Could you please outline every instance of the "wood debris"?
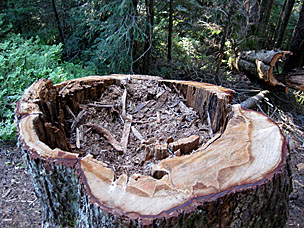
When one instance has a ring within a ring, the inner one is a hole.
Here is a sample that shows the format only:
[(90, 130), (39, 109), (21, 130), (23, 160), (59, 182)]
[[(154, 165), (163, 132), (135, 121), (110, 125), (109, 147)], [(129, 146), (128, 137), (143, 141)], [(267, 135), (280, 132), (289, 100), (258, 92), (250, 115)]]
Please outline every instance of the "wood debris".
[(105, 128), (102, 127), (96, 124), (87, 124), (84, 126), (91, 127), (98, 133), (103, 135), (109, 142), (114, 148), (115, 149), (120, 152), (123, 152), (123, 148), (121, 144), (117, 141), (116, 140), (110, 132), (110, 131)]
[[(121, 140), (121, 143), (120, 143), (123, 149), (124, 154), (127, 150), (128, 142), (131, 128), (132, 122), (130, 121), (125, 121), (124, 127)], [(132, 120), (132, 116), (131, 115), (127, 115), (128, 119)]]
[[(73, 151), (80, 154), (80, 156), (84, 156), (88, 153), (92, 154), (96, 159), (104, 162), (115, 171), (115, 175), (138, 173), (149, 175), (151, 174), (151, 163), (156, 164), (161, 160), (168, 157), (181, 156), (187, 154), (194, 153), (199, 146), (210, 139), (209, 126), (203, 124), (200, 119), (199, 115), (185, 104), (185, 98), (173, 88), (172, 90), (164, 85), (160, 85), (155, 81), (148, 81), (137, 83), (137, 81), (132, 79), (126, 83), (119, 85), (111, 85), (105, 89), (99, 99), (93, 101), (86, 101), (78, 106), (81, 110), (73, 120), (71, 125), (70, 140), (71, 145), (74, 145)], [(101, 140), (102, 136), (106, 140)]]
[(75, 128), (81, 124), (81, 122), (82, 124), (87, 115), (87, 112), (84, 110), (83, 110), (79, 112), (77, 116), (74, 120), (71, 126), (71, 131), (74, 132)]

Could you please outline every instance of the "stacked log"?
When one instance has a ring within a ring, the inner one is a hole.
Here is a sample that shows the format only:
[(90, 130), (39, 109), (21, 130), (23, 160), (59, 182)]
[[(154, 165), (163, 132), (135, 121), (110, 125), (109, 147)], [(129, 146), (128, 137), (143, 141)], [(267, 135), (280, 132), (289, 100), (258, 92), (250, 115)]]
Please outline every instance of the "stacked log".
[(279, 65), (285, 61), (288, 56), (292, 54), (290, 51), (272, 50), (267, 51), (265, 50), (256, 51), (247, 51), (241, 52), (235, 60), (233, 64), (236, 69), (256, 79), (260, 79), (272, 86), (281, 86), (285, 87), (292, 88), (303, 91), (304, 86), (303, 71), (293, 72), (286, 74), (282, 74), (279, 69), (278, 72), (274, 72), (280, 67)]

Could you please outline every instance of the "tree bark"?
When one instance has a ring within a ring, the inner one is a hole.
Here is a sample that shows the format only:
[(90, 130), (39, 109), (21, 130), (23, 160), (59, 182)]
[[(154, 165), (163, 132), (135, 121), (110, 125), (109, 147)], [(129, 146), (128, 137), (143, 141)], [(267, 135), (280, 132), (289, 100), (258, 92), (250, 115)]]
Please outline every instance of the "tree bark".
[(52, 5), (55, 17), (57, 24), (58, 31), (60, 36), (63, 43), (65, 43), (64, 35), (60, 21), (57, 11), (56, 7), (55, 0), (52, 0)]
[[(183, 156), (164, 159), (152, 167), (153, 172), (162, 172), (166, 174), (160, 179), (137, 174), (127, 177), (124, 173), (114, 181), (114, 171), (107, 167), (105, 163), (96, 160), (90, 155), (82, 157), (69, 151), (68, 143), (62, 135), (66, 134), (64, 116), (70, 115), (66, 108), (67, 104), (73, 113), (79, 112), (80, 105), (85, 99), (97, 100), (106, 87), (115, 84), (119, 85), (126, 81), (130, 76), (121, 75), (103, 76), (95, 76), (68, 81), (55, 85), (49, 80), (44, 79), (34, 83), (17, 103), (16, 114), (18, 125), (19, 139), (26, 157), (29, 171), (32, 177), (36, 193), (41, 203), (43, 215), (43, 227), (71, 226), (76, 227), (275, 227), (284, 227), (288, 214), (288, 196), (291, 190), (290, 173), (288, 166), (286, 141), (278, 126), (267, 117), (254, 111), (245, 110), (239, 105), (230, 106), (233, 91), (209, 84), (195, 82), (163, 80), (159, 77), (131, 76), (139, 80), (157, 80), (159, 84), (164, 84), (179, 91), (186, 101), (187, 105), (197, 111), (202, 121), (211, 121), (214, 132), (221, 133), (199, 149), (198, 152)], [(49, 145), (51, 139), (48, 134), (55, 135), (56, 144), (52, 149)], [(51, 128), (45, 128), (46, 124), (50, 124)]]
[(281, 47), (284, 36), (288, 23), (293, 7), (295, 3), (295, 0), (288, 0), (288, 2), (285, 10), (283, 19), (280, 27), (280, 31), (279, 31), (277, 40), (275, 46), (276, 48), (280, 48)]
[(243, 72), (256, 79), (261, 79), (265, 82), (272, 86), (286, 86), (282, 82), (278, 81), (274, 70), (279, 61), (285, 61), (287, 56), (292, 53), (288, 51), (273, 51), (275, 50), (268, 51), (262, 50), (260, 51), (247, 51), (240, 53), (238, 58), (233, 63), (235, 68), (240, 71)]
[(173, 25), (173, 0), (170, 0), (169, 3), (169, 18), (168, 35), (168, 42), (167, 59), (169, 63), (172, 59), (172, 41)]
[(302, 2), (301, 10), (299, 16), (297, 24), (295, 28), (293, 37), (291, 43), (290, 49), (293, 53), (293, 55), (288, 58), (285, 64), (284, 68), (284, 72), (289, 72), (295, 68), (300, 67), (304, 65), (304, 22), (303, 24), (304, 18), (304, 3)]

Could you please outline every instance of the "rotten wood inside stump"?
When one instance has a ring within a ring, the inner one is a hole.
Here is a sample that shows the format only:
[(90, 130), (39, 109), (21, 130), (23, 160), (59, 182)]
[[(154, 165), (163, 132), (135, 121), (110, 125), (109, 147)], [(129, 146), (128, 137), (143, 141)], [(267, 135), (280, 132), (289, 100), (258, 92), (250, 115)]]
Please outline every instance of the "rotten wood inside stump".
[[(198, 148), (212, 137), (212, 131), (211, 126), (204, 125), (196, 112), (185, 104), (185, 98), (179, 93), (164, 85), (159, 85), (157, 81), (149, 80), (142, 81), (134, 79), (130, 79), (127, 83), (122, 83), (119, 85), (114, 84), (105, 89), (98, 101), (87, 101), (79, 105), (80, 109), (78, 113), (72, 113), (69, 107), (65, 108), (70, 113), (71, 119), (66, 120), (71, 124), (69, 141), (72, 147), (72, 151), (79, 154), (82, 157), (90, 154), (98, 160), (103, 162), (109, 167), (113, 169), (116, 177), (124, 173), (129, 176), (135, 173), (139, 173), (145, 175), (151, 175), (151, 167), (159, 161), (168, 157), (180, 156), (196, 152)], [(162, 178), (158, 175), (155, 175), (156, 178)]]

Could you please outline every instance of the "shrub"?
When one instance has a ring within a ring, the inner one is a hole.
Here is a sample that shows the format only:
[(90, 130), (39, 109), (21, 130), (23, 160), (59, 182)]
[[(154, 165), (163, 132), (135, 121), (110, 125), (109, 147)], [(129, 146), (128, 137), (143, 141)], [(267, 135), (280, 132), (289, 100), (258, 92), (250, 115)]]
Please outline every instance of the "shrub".
[(50, 78), (56, 83), (66, 80), (96, 73), (88, 68), (83, 67), (79, 64), (70, 63), (61, 61), (62, 44), (56, 45), (42, 45), (38, 37), (26, 40), (19, 35), (11, 34), (2, 41), (0, 41), (0, 124), (0, 140), (12, 139), (15, 137), (16, 127), (14, 123), (14, 110), (16, 102), (21, 96), (26, 88), (27, 88), (35, 81), (41, 78)]

